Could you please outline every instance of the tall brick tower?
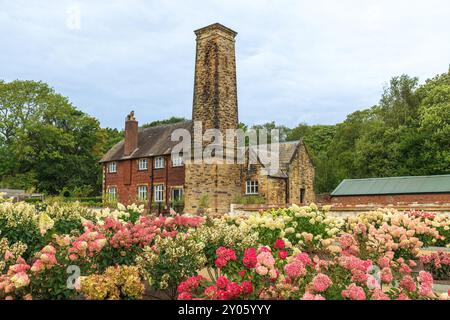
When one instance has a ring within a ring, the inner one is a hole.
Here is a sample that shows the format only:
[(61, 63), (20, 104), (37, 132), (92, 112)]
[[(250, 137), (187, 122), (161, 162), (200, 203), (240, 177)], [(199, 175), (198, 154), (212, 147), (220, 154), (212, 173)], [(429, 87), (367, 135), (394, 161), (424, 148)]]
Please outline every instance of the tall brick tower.
[[(192, 120), (202, 122), (203, 132), (208, 129), (219, 129), (225, 140), (226, 129), (237, 129), (238, 123), (237, 89), (236, 76), (235, 39), (237, 32), (217, 23), (195, 31), (197, 38), (193, 107)], [(214, 213), (225, 213), (229, 211), (230, 205), (241, 191), (240, 166), (236, 164), (200, 164), (187, 161), (185, 172), (185, 212), (194, 213), (201, 209), (210, 209)]]
[(238, 127), (237, 87), (236, 80), (235, 39), (237, 33), (230, 29), (217, 23), (195, 31), (197, 40), (194, 91), (193, 110), (192, 117), (193, 121), (202, 121), (203, 125), (203, 129), (219, 129), (225, 133), (224, 130)]

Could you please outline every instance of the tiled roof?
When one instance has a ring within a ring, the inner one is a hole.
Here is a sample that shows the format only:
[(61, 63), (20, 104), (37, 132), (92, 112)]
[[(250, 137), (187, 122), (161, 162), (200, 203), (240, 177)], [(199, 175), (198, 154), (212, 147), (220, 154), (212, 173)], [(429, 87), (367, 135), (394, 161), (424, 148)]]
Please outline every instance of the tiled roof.
[(192, 120), (178, 123), (154, 127), (151, 127), (139, 130), (138, 137), (138, 148), (129, 156), (124, 156), (124, 139), (111, 148), (103, 157), (100, 162), (118, 161), (119, 160), (132, 159), (171, 154), (172, 148), (180, 142), (178, 141), (171, 141), (172, 132), (177, 129), (185, 129), (191, 132), (192, 130)]
[[(272, 172), (268, 175), (271, 177), (278, 178), (288, 178), (288, 169), (294, 155), (294, 154), (298, 147), (302, 142), (300, 141), (292, 141), (288, 142), (279, 142), (279, 170), (276, 172)], [(270, 147), (267, 147), (267, 145), (260, 145), (259, 147), (265, 149), (270, 150)], [(268, 157), (271, 157), (269, 150), (268, 152)]]

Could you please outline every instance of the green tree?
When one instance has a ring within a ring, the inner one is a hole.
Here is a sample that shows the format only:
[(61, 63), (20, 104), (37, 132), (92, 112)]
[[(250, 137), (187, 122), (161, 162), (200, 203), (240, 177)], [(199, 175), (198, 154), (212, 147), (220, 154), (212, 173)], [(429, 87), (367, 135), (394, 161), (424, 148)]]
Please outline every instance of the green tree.
[(142, 128), (154, 127), (163, 125), (180, 123), (181, 122), (187, 121), (185, 118), (181, 117), (171, 117), (171, 118), (163, 120), (158, 120), (142, 125)]
[(98, 161), (103, 153), (106, 140), (106, 134), (101, 128), (97, 120), (76, 109), (66, 98), (57, 93), (45, 83), (32, 81), (21, 81), (17, 80), (9, 83), (0, 82), (0, 156), (2, 160), (0, 167), (2, 185), (10, 187), (33, 188), (46, 193), (56, 194), (65, 187), (72, 188), (86, 186), (94, 186), (93, 190), (99, 191), (98, 177), (102, 173)]
[(448, 72), (429, 80), (419, 89), (417, 93), (421, 100), (419, 111), (420, 126), (419, 131), (424, 140), (420, 155), (429, 172), (440, 174), (450, 173), (450, 69)]

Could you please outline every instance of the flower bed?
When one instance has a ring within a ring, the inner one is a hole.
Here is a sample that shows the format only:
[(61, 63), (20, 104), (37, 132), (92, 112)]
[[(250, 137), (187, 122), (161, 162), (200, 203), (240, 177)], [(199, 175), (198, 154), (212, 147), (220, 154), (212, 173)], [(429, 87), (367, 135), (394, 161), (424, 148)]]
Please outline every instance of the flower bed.
[(448, 254), (441, 253), (422, 259), (425, 270), (414, 271), (419, 261), (418, 253), (423, 246), (448, 246), (450, 217), (423, 213), (380, 210), (345, 219), (336, 218), (313, 205), (301, 208), (297, 206), (248, 216), (209, 218), (180, 215), (169, 217), (145, 216), (142, 207), (119, 205), (117, 210), (93, 210), (78, 204), (57, 204), (36, 206), (0, 200), (0, 299), (140, 299), (151, 291), (158, 297), (185, 299), (300, 299), (309, 300), (338, 299), (445, 299), (446, 295), (438, 295), (433, 292), (433, 276), (437, 279), (448, 278)]

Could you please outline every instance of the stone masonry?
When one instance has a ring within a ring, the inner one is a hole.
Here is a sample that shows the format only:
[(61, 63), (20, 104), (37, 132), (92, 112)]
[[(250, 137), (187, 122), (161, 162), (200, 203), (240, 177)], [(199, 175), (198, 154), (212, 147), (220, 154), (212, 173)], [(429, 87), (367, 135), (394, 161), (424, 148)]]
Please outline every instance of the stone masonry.
[(305, 189), (304, 203), (310, 203), (315, 201), (314, 183), (315, 173), (314, 167), (305, 145), (301, 143), (298, 148), (289, 166), (289, 179), (288, 177), (289, 185), (289, 203), (294, 204), (302, 204), (300, 200), (300, 195), (301, 189)]
[[(203, 132), (208, 129), (220, 129), (224, 138), (227, 129), (237, 129), (238, 123), (237, 88), (236, 80), (235, 37), (237, 33), (219, 24), (215, 24), (195, 31), (197, 39), (193, 108), (192, 117), (193, 121), (202, 121)], [(230, 203), (240, 194), (241, 185), (240, 166), (236, 164), (195, 164), (191, 161), (185, 161), (185, 211), (189, 213), (197, 212), (201, 204), (201, 199), (207, 199), (207, 207), (215, 213), (223, 213), (228, 212)]]

